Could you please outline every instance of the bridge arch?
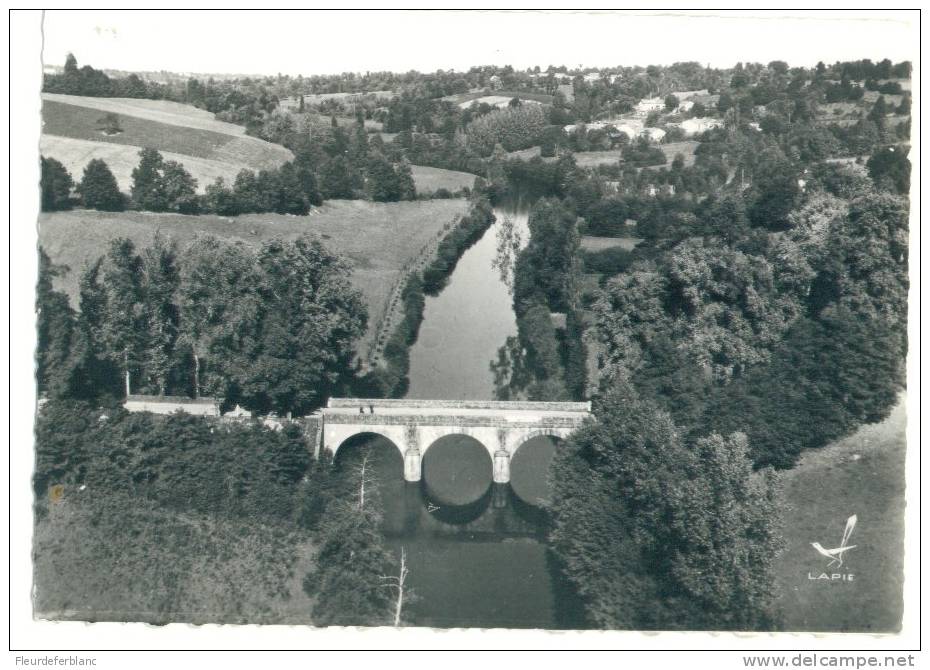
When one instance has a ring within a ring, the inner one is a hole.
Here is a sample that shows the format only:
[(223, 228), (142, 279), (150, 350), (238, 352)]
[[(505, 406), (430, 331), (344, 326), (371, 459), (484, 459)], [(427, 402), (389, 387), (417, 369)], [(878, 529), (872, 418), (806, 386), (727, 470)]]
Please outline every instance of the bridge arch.
[(369, 435), (383, 438), (390, 442), (398, 451), (401, 457), (405, 457), (406, 449), (406, 443), (403, 431), (395, 430), (393, 426), (361, 425), (357, 426), (347, 425), (343, 426), (337, 425), (332, 427), (327, 426), (324, 437), (326, 449), (335, 461), (340, 451), (347, 443), (362, 436)]
[(557, 429), (549, 428), (542, 428), (518, 435), (510, 446), (509, 450), (511, 457), (515, 456), (518, 451), (527, 443), (537, 437), (547, 437), (560, 443), (566, 439), (564, 432)]
[(448, 432), (429, 444), (422, 453), (422, 479), (429, 497), (443, 505), (462, 506), (474, 504), (486, 496), (493, 480), (493, 458), (486, 446), (476, 436), (463, 432)]
[(337, 445), (331, 451), (334, 461), (338, 456), (339, 452), (350, 442), (357, 441), (367, 436), (374, 437), (378, 437), (382, 438), (391, 444), (403, 458), (404, 452), (402, 447), (396, 443), (394, 439), (384, 431), (374, 430), (363, 430), (355, 433), (346, 437)]
[[(520, 436), (510, 454), (509, 471), (509, 479), (512, 492), (520, 501), (537, 508), (551, 498), (552, 492), (549, 474), (552, 461), (564, 437), (556, 430), (543, 428), (530, 431)], [(526, 446), (535, 442), (531, 447)]]
[(495, 437), (492, 431), (477, 429), (472, 429), (453, 426), (444, 426), (433, 429), (426, 427), (420, 427), (418, 434), (419, 448), (421, 455), (425, 456), (426, 452), (434, 445), (441, 440), (448, 437), (465, 437), (470, 438), (480, 444), (492, 458), (496, 447)]

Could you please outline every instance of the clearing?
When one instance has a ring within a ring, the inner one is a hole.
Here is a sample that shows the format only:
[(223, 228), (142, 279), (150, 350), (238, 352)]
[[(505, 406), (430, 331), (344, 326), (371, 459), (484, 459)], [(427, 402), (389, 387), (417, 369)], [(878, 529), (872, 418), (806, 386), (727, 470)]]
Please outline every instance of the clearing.
[(431, 193), (443, 187), (453, 193), (467, 187), (472, 189), (477, 175), (469, 173), (425, 166), (411, 165), (411, 170), (417, 193)]
[(76, 308), (78, 301), (78, 284), (83, 267), (104, 253), (110, 240), (120, 236), (130, 238), (138, 246), (149, 245), (156, 230), (183, 245), (198, 235), (212, 235), (231, 242), (239, 241), (254, 247), (273, 237), (292, 239), (306, 233), (318, 235), (327, 247), (347, 258), (353, 267), (352, 284), (362, 292), (369, 311), (370, 329), (359, 343), (359, 351), (365, 351), (370, 343), (377, 320), (384, 312), (393, 286), (405, 268), (428, 242), (442, 234), (444, 226), (457, 219), (468, 209), (465, 198), (391, 203), (374, 203), (366, 201), (329, 201), (306, 216), (251, 214), (233, 218), (210, 215), (192, 216), (143, 212), (108, 213), (89, 210), (42, 213), (39, 218), (39, 243), (55, 263), (67, 265), (72, 271), (56, 280), (56, 288), (66, 292)]
[[(782, 474), (787, 504), (784, 512), (786, 549), (775, 561), (786, 631), (840, 631), (891, 632), (899, 629), (903, 609), (904, 499), (905, 486), (906, 416), (903, 395), (887, 420), (861, 427), (857, 432), (822, 449), (805, 452), (798, 467)], [(848, 518), (855, 514), (859, 520), (848, 542), (856, 547), (847, 552), (843, 567), (827, 568), (828, 560), (816, 552), (810, 543), (817, 542), (828, 548), (838, 547)], [(809, 574), (817, 577), (822, 573), (854, 574), (854, 581), (810, 580)], [(908, 545), (916, 549), (916, 538)]]
[[(188, 105), (163, 101), (116, 98), (92, 98), (43, 93), (43, 133), (40, 140), (41, 154), (61, 161), (77, 181), (81, 179), (84, 166), (93, 158), (104, 159), (114, 173), (122, 190), (129, 191), (132, 170), (139, 162), (138, 154), (142, 147), (151, 147), (159, 150), (167, 159), (179, 161), (197, 179), (200, 192), (219, 176), (231, 181), (241, 169), (257, 170), (275, 168), (294, 157), (288, 149), (244, 134), (244, 128), (215, 120), (212, 114)], [(108, 135), (101, 130), (99, 120), (107, 113), (117, 114), (121, 132)]]
[(585, 251), (596, 252), (618, 247), (630, 252), (644, 239), (631, 237), (612, 237), (582, 236), (581, 241), (581, 248)]

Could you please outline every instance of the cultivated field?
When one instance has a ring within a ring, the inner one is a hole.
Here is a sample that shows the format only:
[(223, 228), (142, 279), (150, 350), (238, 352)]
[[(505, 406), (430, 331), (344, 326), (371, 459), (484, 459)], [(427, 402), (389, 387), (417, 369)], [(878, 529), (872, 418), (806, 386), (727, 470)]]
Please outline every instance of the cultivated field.
[[(230, 180), (242, 169), (260, 170), (277, 167), (293, 157), (290, 151), (283, 147), (244, 135), (244, 129), (236, 125), (215, 121), (212, 114), (188, 105), (161, 101), (109, 98), (97, 98), (44, 94), (43, 111), (44, 126), (40, 144), (42, 155), (60, 160), (76, 180), (80, 179), (85, 165), (93, 158), (103, 159), (113, 171), (122, 190), (129, 191), (132, 170), (138, 163), (138, 153), (143, 146), (159, 149), (167, 159), (179, 161), (197, 180), (200, 191), (220, 176)], [(108, 111), (117, 114), (122, 132), (107, 136), (97, 123)]]
[(431, 193), (443, 187), (451, 192), (455, 192), (465, 187), (472, 188), (477, 175), (469, 173), (424, 166), (411, 165), (411, 170), (415, 185), (418, 193)]
[[(786, 629), (792, 631), (863, 631), (886, 632), (898, 629), (902, 610), (902, 571), (904, 548), (904, 483), (906, 415), (903, 398), (886, 421), (863, 427), (853, 435), (819, 450), (806, 452), (797, 468), (783, 474), (786, 505), (784, 515), (787, 547), (776, 563)], [(856, 547), (848, 551), (842, 568), (827, 568), (828, 561), (812, 548), (811, 543), (818, 542), (828, 549), (839, 546), (847, 518), (855, 513), (859, 518), (849, 542)], [(808, 573), (816, 577), (823, 573), (852, 573), (853, 582), (809, 579)], [(916, 549), (916, 538), (911, 538), (910, 550)]]
[(52, 102), (83, 107), (105, 113), (110, 112), (123, 116), (130, 116), (168, 124), (211, 131), (236, 136), (245, 136), (245, 128), (239, 125), (216, 120), (214, 113), (185, 104), (170, 101), (129, 98), (106, 98), (47, 93), (42, 93), (43, 102)]
[[(209, 215), (193, 216), (139, 212), (110, 213), (82, 210), (41, 214), (39, 218), (39, 242), (54, 262), (69, 266), (72, 271), (56, 280), (56, 286), (67, 293), (76, 307), (78, 300), (78, 282), (83, 267), (105, 252), (109, 240), (121, 236), (130, 238), (138, 245), (148, 245), (157, 230), (183, 244), (197, 236), (206, 234), (255, 246), (272, 237), (291, 239), (308, 232), (319, 236), (330, 249), (346, 257), (353, 266), (352, 282), (364, 295), (372, 324), (384, 311), (393, 285), (404, 268), (427, 242), (438, 235), (444, 225), (456, 219), (465, 212), (468, 203), (463, 199), (374, 203), (364, 201), (329, 201), (306, 216), (255, 214), (232, 218)], [(360, 351), (364, 351), (371, 335), (370, 331), (360, 344)]]

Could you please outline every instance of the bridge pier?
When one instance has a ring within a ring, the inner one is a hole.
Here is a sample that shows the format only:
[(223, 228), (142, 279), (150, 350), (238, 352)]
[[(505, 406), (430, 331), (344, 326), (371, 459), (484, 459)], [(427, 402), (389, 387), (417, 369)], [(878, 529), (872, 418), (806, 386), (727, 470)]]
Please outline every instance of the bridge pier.
[(493, 482), (500, 484), (505, 484), (510, 482), (510, 462), (511, 456), (509, 452), (504, 449), (499, 449), (494, 453), (493, 462)]
[(408, 448), (404, 455), (404, 477), (407, 482), (417, 482), (421, 480), (421, 466), (422, 460), (420, 452), (417, 448)]

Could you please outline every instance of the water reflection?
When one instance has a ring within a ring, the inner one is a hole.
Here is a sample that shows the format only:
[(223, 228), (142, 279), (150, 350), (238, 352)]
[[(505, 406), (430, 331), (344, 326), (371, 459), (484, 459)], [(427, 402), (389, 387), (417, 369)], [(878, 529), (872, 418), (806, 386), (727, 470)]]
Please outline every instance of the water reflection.
[[(364, 464), (369, 485), (366, 495), (381, 508), (386, 543), (397, 555), (403, 547), (410, 567), (409, 584), (416, 598), (409, 606), (408, 616), (415, 625), (532, 628), (580, 628), (579, 608), (544, 543), (549, 521), (545, 510), (536, 504), (549, 497), (546, 471), (557, 444), (547, 436), (534, 437), (519, 448), (511, 462), (511, 484), (487, 484), (479, 498), (465, 505), (452, 505), (431, 494), (426, 481), (406, 482), (403, 477), (403, 460), (397, 447), (384, 437), (370, 433), (350, 439), (340, 447), (336, 461), (344, 495), (357, 495), (359, 468)], [(425, 451), (451, 460), (444, 465), (451, 470), (469, 449), (434, 450), (438, 441)]]
[(428, 494), (440, 506), (461, 506), (473, 504), (485, 496), (491, 484), (493, 464), (486, 448), (474, 438), (466, 435), (447, 435), (434, 442), (424, 453), (422, 464), (422, 475), (424, 486)]

